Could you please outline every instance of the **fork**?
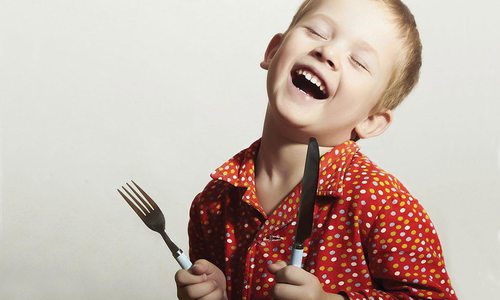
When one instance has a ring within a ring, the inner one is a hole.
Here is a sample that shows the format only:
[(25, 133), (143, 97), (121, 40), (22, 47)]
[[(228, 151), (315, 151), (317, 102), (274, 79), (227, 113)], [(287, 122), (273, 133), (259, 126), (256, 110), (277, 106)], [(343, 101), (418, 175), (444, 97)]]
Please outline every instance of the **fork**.
[(124, 199), (141, 219), (146, 225), (150, 229), (159, 233), (162, 237), (176, 260), (183, 269), (188, 269), (193, 265), (189, 259), (177, 245), (170, 239), (165, 231), (165, 219), (161, 210), (149, 195), (132, 180), (133, 185), (140, 191), (140, 195), (129, 183), (125, 184), (132, 190), (136, 197), (123, 186), (122, 188), (134, 202), (132, 202), (120, 189), (116, 189)]

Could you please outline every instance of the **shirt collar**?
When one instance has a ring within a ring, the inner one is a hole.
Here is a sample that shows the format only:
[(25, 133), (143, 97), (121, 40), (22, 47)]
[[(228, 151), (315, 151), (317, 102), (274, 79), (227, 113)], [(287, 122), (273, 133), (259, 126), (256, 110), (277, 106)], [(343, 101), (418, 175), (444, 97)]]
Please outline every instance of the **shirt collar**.
[[(347, 141), (334, 147), (320, 158), (320, 162), (317, 195), (322, 196), (342, 197), (343, 193), (346, 168), (350, 163), (355, 154), (359, 151), (358, 145), (353, 141)], [(254, 164), (261, 140), (259, 139), (253, 143), (247, 148), (238, 153), (214, 171), (210, 176), (216, 180), (223, 180), (236, 187), (242, 187), (255, 189), (255, 164)]]

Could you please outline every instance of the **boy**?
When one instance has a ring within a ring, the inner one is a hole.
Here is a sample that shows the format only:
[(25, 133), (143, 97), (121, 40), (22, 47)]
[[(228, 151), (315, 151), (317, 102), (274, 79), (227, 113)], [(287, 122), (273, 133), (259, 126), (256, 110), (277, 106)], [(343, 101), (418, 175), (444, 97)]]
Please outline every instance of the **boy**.
[[(445, 269), (439, 239), (425, 211), (398, 180), (378, 167), (359, 151), (356, 140), (380, 135), (391, 122), (393, 110), (411, 90), (418, 80), (421, 46), (413, 16), (399, 0), (307, 0), (302, 5), (285, 34), (276, 34), (269, 43), (261, 67), (268, 71), (267, 88), (269, 100), (262, 137), (212, 173), (213, 179), (195, 199), (191, 207), (189, 230), (191, 259), (196, 261), (190, 270), (180, 270), (175, 274), (179, 299), (456, 299)], [(307, 143), (310, 136), (316, 137), (322, 154), (313, 225), (312, 236), (305, 242), (303, 269), (287, 265), (293, 244)]]

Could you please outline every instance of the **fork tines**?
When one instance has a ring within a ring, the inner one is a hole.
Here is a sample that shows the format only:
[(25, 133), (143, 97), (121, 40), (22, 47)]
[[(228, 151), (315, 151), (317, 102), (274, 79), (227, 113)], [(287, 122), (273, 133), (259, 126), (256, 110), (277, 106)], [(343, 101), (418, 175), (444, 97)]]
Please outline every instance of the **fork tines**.
[[(192, 265), (188, 257), (183, 252), (168, 236), (165, 231), (165, 220), (163, 214), (157, 205), (147, 193), (133, 181), (132, 182), (136, 189), (128, 183), (126, 183), (129, 189), (123, 186), (122, 188), (128, 196), (128, 198), (119, 188), (118, 191), (120, 194), (146, 225), (150, 229), (159, 233), (162, 237), (176, 260), (183, 269), (189, 269)], [(139, 193), (135, 190), (139, 190)]]
[(141, 219), (154, 210), (159, 208), (149, 195), (132, 180), (133, 185), (139, 190), (140, 194), (128, 183), (126, 184), (132, 192), (137, 196), (135, 197), (126, 187), (122, 186), (122, 188), (129, 196), (133, 201), (133, 202), (123, 193), (118, 188), (117, 190), (124, 199), (136, 213)]

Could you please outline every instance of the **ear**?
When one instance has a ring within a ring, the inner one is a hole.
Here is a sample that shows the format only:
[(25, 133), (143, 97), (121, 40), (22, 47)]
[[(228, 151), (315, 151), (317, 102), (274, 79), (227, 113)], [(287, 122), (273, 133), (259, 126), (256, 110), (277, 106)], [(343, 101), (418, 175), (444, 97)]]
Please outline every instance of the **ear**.
[(265, 53), (263, 61), (260, 64), (261, 68), (268, 70), (270, 63), (276, 52), (279, 48), (283, 39), (283, 35), (282, 33), (278, 33), (273, 36), (268, 45)]
[(383, 133), (389, 126), (392, 122), (392, 110), (387, 110), (385, 111), (379, 112), (371, 115), (356, 125), (356, 126), (353, 130), (356, 135), (360, 138), (364, 139), (377, 136)]

